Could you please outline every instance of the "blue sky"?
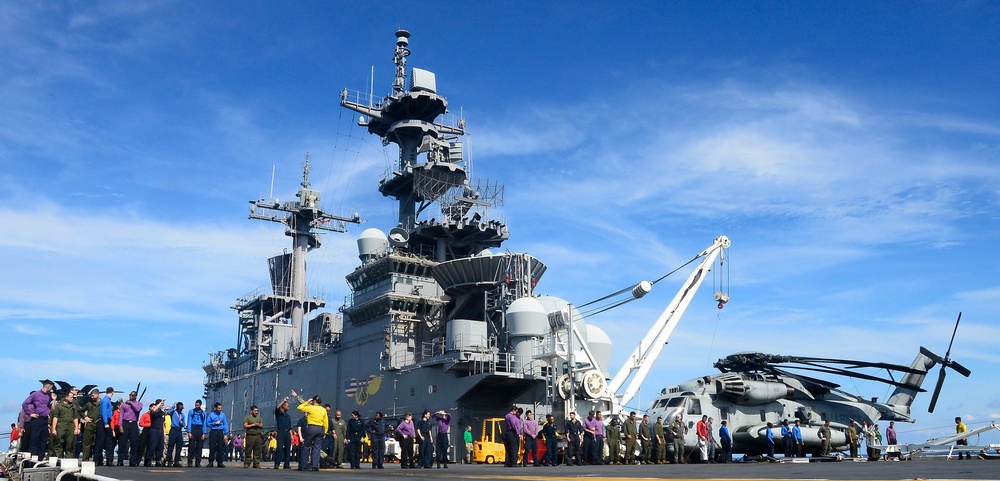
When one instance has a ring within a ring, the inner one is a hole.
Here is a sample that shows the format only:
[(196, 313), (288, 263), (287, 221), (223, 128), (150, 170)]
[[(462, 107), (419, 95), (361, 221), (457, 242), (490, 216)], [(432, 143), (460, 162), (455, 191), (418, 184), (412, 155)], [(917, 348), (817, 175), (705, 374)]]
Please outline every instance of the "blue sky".
[[(375, 190), (392, 154), (354, 125), (357, 119), (337, 106), (341, 89), (366, 89), (374, 66), (375, 93), (389, 92), (394, 30), (405, 27), (412, 33), (409, 66), (433, 70), (453, 113), (467, 118), (474, 176), (504, 182), (511, 250), (533, 253), (550, 267), (537, 289), (579, 304), (644, 279), (655, 279), (695, 255), (723, 233), (731, 238), (730, 305), (718, 312), (707, 284), (687, 313), (639, 394), (644, 404), (663, 386), (711, 372), (711, 363), (729, 353), (748, 350), (910, 363), (921, 344), (943, 354), (957, 312), (965, 312), (952, 355), (974, 371), (969, 380), (951, 373), (935, 415), (926, 414), (929, 394), (916, 398), (917, 424), (899, 430), (908, 442), (951, 431), (952, 416), (963, 415), (971, 425), (1000, 417), (996, 313), (1000, 307), (997, 255), (1000, 159), (1000, 7), (991, 2), (654, 2), (546, 4), (531, 2), (380, 4), (348, 2), (7, 2), (0, 16), (0, 254), (5, 274), (0, 296), (0, 331), (10, 346), (0, 360), (9, 370), (0, 401), (0, 418), (13, 419), (21, 401), (42, 377), (128, 388), (142, 381), (152, 397), (192, 400), (200, 396), (205, 355), (236, 343), (235, 299), (267, 282), (265, 258), (289, 246), (279, 226), (246, 219), (248, 200), (267, 195), (275, 166), (275, 197), (292, 198), (308, 151), (314, 165), (312, 180), (329, 212), (362, 214), (368, 223), (327, 241), (310, 259), (310, 283), (336, 306), (350, 293), (342, 277), (357, 264), (355, 238), (364, 227), (391, 228), (394, 207)], [(677, 290), (679, 275), (643, 300), (593, 319), (616, 341), (612, 373)], [(887, 387), (847, 380), (846, 390), (885, 399)]]

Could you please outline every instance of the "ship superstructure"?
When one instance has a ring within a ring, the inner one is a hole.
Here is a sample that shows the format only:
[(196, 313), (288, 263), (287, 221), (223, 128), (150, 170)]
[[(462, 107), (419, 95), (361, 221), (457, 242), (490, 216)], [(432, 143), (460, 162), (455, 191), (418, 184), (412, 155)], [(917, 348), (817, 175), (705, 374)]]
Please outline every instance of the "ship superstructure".
[[(437, 92), (435, 73), (407, 66), (409, 32), (397, 31), (394, 55), (395, 74), (390, 94), (378, 99), (367, 93), (342, 91), (340, 105), (361, 115), (359, 124), (387, 145), (396, 144), (399, 155), (392, 170), (378, 184), (379, 193), (397, 202), (398, 222), (386, 232), (370, 227), (358, 237), (359, 266), (346, 277), (352, 294), (340, 315), (324, 312), (303, 323), (308, 314), (326, 306), (324, 301), (310, 297), (304, 284), (305, 253), (320, 246), (316, 229), (337, 231), (361, 218), (330, 216), (317, 208), (318, 193), (309, 189), (307, 169), (299, 202), (280, 205), (266, 201), (251, 202), (251, 218), (283, 222), (293, 240), (294, 250), (271, 259), (272, 293), (247, 295), (232, 307), (239, 313), (241, 334), (238, 347), (213, 354), (206, 365), (206, 402), (222, 402), (231, 419), (240, 419), (255, 403), (264, 413), (292, 389), (308, 395), (316, 394), (344, 413), (356, 410), (366, 417), (379, 410), (389, 416), (449, 409), (458, 427), (472, 426), (477, 437), (481, 419), (503, 415), (515, 403), (541, 414), (554, 413), (560, 419), (570, 409), (611, 408), (617, 403), (607, 388), (612, 344), (604, 330), (586, 322), (568, 302), (534, 292), (547, 267), (533, 256), (501, 249), (511, 233), (496, 209), (503, 203), (504, 187), (494, 182), (470, 180), (463, 153), (464, 120), (449, 125), (437, 120), (448, 112), (448, 101)], [(636, 369), (643, 360), (637, 355), (628, 373)]]

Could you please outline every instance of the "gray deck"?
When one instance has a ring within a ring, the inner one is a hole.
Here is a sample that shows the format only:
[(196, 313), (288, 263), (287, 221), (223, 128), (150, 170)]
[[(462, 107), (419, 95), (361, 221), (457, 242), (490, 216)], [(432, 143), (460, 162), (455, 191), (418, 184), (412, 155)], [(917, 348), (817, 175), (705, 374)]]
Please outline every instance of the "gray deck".
[(375, 479), (389, 475), (431, 480), (436, 479), (454, 480), (459, 479), (542, 479), (551, 480), (589, 478), (612, 479), (660, 478), (681, 479), (751, 479), (758, 480), (784, 479), (879, 480), (924, 479), (1000, 479), (1000, 463), (981, 460), (962, 461), (939, 459), (921, 459), (911, 461), (870, 463), (838, 462), (791, 464), (760, 464), (746, 463), (672, 466), (668, 465), (572, 467), (542, 467), (506, 468), (501, 465), (450, 465), (450, 469), (401, 470), (398, 464), (386, 464), (384, 470), (374, 470), (368, 465), (363, 465), (361, 470), (337, 469), (324, 469), (317, 473), (291, 470), (278, 473), (269, 468), (245, 469), (238, 463), (228, 464), (226, 468), (136, 468), (102, 467), (97, 469), (97, 474), (123, 480), (147, 481), (212, 480), (233, 480), (246, 481), (256, 479), (272, 481), (276, 479), (296, 480), (333, 478), (347, 480)]

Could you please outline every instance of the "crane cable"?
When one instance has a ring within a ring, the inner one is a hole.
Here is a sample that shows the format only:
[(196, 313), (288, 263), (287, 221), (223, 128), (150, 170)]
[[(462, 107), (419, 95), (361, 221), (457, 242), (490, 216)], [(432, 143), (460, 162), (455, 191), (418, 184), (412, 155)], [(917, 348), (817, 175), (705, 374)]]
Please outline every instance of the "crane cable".
[[(618, 307), (638, 299), (640, 297), (631, 296), (625, 299), (616, 301), (611, 303), (597, 306), (590, 310), (581, 313), (581, 317), (590, 317)], [(613, 293), (577, 306), (579, 308), (588, 306), (613, 298), (622, 294), (633, 290), (635, 286), (628, 286)], [(699, 254), (688, 261), (652, 282), (649, 284), (654, 285), (687, 266), (702, 257), (704, 254)]]

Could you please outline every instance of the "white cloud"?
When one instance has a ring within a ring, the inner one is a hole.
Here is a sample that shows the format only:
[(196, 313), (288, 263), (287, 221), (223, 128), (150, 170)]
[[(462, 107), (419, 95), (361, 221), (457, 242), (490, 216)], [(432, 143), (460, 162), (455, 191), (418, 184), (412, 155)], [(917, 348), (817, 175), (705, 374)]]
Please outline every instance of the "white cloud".
[(34, 336), (38, 336), (47, 334), (47, 330), (41, 327), (32, 325), (20, 324), (14, 324), (12, 327), (13, 330), (18, 333), (23, 334)]
[(153, 383), (165, 385), (182, 385), (199, 384), (204, 375), (201, 370), (175, 367), (161, 368), (134, 365), (130, 363), (93, 363), (69, 359), (51, 359), (31, 360), (7, 358), (0, 359), (0, 363), (10, 368), (10, 374), (13, 379), (28, 380), (33, 382), (40, 378), (38, 373), (46, 373), (41, 376), (61, 380), (99, 380), (103, 382), (120, 384), (138, 379)]
[[(226, 312), (226, 301), (236, 297), (232, 286), (253, 287), (247, 280), (262, 277), (261, 259), (273, 253), (264, 242), (250, 243), (247, 239), (266, 235), (253, 223), (229, 226), (189, 223), (173, 225), (125, 211), (81, 211), (65, 208), (43, 198), (29, 204), (11, 198), (0, 211), (1, 222), (9, 234), (0, 239), (0, 246), (6, 254), (8, 268), (20, 273), (20, 280), (0, 294), (5, 310), (18, 318), (73, 319), (154, 319), (178, 322), (203, 321), (213, 313)], [(185, 306), (203, 304), (208, 310), (202, 314), (194, 314)]]
[(150, 357), (162, 357), (164, 354), (162, 350), (158, 348), (144, 348), (125, 346), (116, 346), (112, 349), (106, 349), (100, 345), (62, 343), (58, 348), (64, 352), (71, 352), (85, 354), (93, 358), (125, 358), (130, 359)]

